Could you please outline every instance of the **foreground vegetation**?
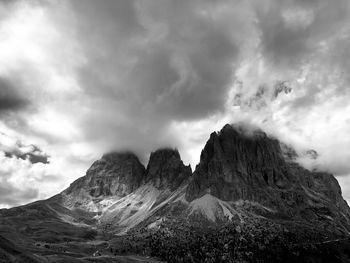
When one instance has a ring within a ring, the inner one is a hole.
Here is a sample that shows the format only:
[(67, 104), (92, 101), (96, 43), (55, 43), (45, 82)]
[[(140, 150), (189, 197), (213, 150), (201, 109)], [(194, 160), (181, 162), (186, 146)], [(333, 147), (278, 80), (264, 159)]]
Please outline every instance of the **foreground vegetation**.
[(254, 224), (246, 223), (229, 222), (221, 227), (210, 226), (203, 228), (203, 225), (190, 225), (184, 222), (165, 220), (155, 229), (148, 229), (142, 228), (129, 232), (127, 236), (115, 238), (111, 242), (111, 251), (116, 254), (127, 253), (147, 254), (168, 262), (260, 262), (350, 262), (350, 241), (347, 237), (324, 231), (318, 229), (306, 228), (296, 223), (290, 224), (284, 222), (280, 224), (265, 220), (254, 221)]

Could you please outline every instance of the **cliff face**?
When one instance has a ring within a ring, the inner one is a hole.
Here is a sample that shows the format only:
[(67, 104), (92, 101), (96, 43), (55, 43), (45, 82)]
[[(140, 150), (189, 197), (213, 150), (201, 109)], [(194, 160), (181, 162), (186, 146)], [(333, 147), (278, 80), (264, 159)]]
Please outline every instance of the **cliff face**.
[(71, 184), (71, 185), (65, 192), (69, 194), (76, 192), (84, 191), (93, 197), (106, 196), (115, 196), (122, 197), (136, 190), (142, 183), (144, 178), (145, 169), (135, 154), (129, 153), (110, 153), (105, 155), (99, 160), (94, 162), (87, 172), (85, 176), (80, 178)]
[(246, 135), (240, 132), (228, 124), (218, 133), (212, 133), (201, 154), (200, 162), (197, 166), (193, 176), (193, 180), (190, 184), (187, 193), (187, 199), (192, 200), (206, 193), (212, 194), (224, 200), (253, 199), (260, 193), (257, 190), (263, 186), (268, 185), (272, 187), (288, 188), (290, 180), (279, 170), (283, 163), (283, 159), (278, 141), (269, 138), (263, 133), (257, 133), (250, 135)]
[(142, 165), (136, 155), (132, 153), (112, 153), (106, 154), (99, 160), (94, 162), (92, 166), (88, 169), (85, 176), (80, 178), (73, 182), (65, 192), (68, 195), (74, 193), (84, 191), (92, 197), (114, 196), (123, 197), (131, 193), (148, 182), (158, 189), (167, 189), (174, 190), (190, 178), (192, 172), (190, 166), (185, 166), (181, 159), (178, 151), (173, 149), (161, 149), (151, 153), (147, 169)]
[(93, 163), (87, 172), (85, 176), (78, 179), (74, 182), (64, 191), (55, 198), (60, 205), (72, 210), (86, 211), (94, 220), (98, 220), (99, 224), (112, 226), (115, 231), (121, 232), (131, 228), (140, 223), (149, 216), (166, 205), (179, 195), (182, 195), (192, 174), (190, 166), (185, 166), (182, 161), (179, 152), (173, 149), (161, 149), (151, 153), (147, 169), (145, 169), (136, 156), (131, 153), (113, 153), (104, 155), (101, 159)]
[(160, 189), (164, 189), (168, 188), (172, 191), (177, 188), (187, 180), (189, 179), (192, 173), (190, 165), (186, 166), (184, 165), (177, 150), (167, 149), (162, 149), (151, 153), (149, 162), (147, 167), (146, 174), (146, 182), (151, 182), (156, 188)]
[(248, 200), (259, 203), (274, 210), (284, 216), (291, 217), (314, 218), (325, 216), (336, 218), (346, 224), (350, 216), (349, 208), (341, 195), (341, 191), (338, 183), (332, 175), (325, 173), (311, 172), (285, 158), (278, 140), (269, 137), (261, 131), (247, 132), (227, 125), (218, 133), (212, 133), (201, 154), (200, 162), (196, 168), (186, 193), (186, 200), (192, 201), (208, 193), (224, 201)]

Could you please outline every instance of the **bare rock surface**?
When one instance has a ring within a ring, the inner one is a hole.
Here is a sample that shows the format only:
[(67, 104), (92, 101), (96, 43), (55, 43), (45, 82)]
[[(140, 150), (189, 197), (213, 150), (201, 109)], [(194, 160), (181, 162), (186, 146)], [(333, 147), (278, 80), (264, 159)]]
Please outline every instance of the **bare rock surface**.
[(201, 154), (200, 162), (197, 166), (186, 192), (186, 200), (192, 201), (208, 193), (224, 201), (249, 200), (270, 208), (285, 217), (300, 217), (306, 219), (316, 219), (320, 217), (330, 217), (348, 229), (350, 210), (347, 204), (342, 198), (340, 186), (332, 174), (318, 172), (312, 172), (291, 161), (286, 159), (281, 148), (280, 142), (276, 139), (269, 137), (262, 131), (245, 131), (227, 124), (221, 131), (212, 133)]
[(169, 188), (170, 190), (174, 190), (177, 188), (187, 180), (189, 179), (192, 173), (190, 165), (186, 166), (184, 165), (177, 150), (169, 149), (161, 149), (151, 153), (149, 162), (147, 167), (146, 174), (146, 182), (151, 182), (157, 188)]
[(85, 176), (80, 178), (73, 183), (71, 185), (66, 191), (67, 195), (75, 191), (79, 191), (84, 190), (92, 196), (94, 197), (115, 195), (116, 196), (125, 196), (138, 188), (141, 184), (143, 179), (145, 168), (140, 162), (136, 155), (127, 152), (125, 153), (112, 153), (106, 154), (99, 160), (94, 162), (87, 172)]

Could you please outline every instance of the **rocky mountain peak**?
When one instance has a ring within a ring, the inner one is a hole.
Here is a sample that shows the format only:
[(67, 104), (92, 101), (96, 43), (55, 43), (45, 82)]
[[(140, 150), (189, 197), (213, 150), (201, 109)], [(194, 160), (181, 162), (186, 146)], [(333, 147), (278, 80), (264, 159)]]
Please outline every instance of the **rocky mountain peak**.
[(153, 183), (155, 187), (160, 188), (170, 188), (171, 190), (175, 189), (181, 185), (184, 181), (190, 177), (192, 172), (190, 166), (185, 166), (182, 161), (179, 153), (177, 149), (164, 148), (151, 153), (149, 161), (146, 172), (146, 181)]
[(264, 138), (268, 137), (266, 133), (259, 128), (257, 127), (239, 123), (237, 124), (226, 124), (219, 132), (219, 134), (226, 133), (230, 133), (234, 132), (239, 135), (248, 137), (259, 138)]
[[(197, 166), (186, 192), (186, 200), (191, 201), (201, 197), (208, 193), (222, 200), (232, 201), (239, 200), (247, 200), (259, 203), (276, 210), (287, 216), (316, 217), (324, 210), (334, 217), (343, 217), (337, 211), (341, 210), (348, 215), (343, 218), (348, 218), (349, 210), (340, 193), (340, 188), (333, 176), (329, 174), (312, 172), (302, 167), (291, 158), (287, 158), (278, 140), (270, 137), (261, 131), (250, 130), (246, 131), (230, 125), (225, 125), (221, 131), (212, 133), (201, 154), (200, 162)], [(310, 204), (317, 204), (315, 208), (310, 209)]]
[(235, 127), (228, 124), (223, 127), (221, 131), (212, 133), (201, 154), (200, 163), (198, 167), (199, 170), (203, 169), (208, 171), (214, 167), (210, 166), (206, 166), (207, 162), (213, 163), (218, 162), (222, 163), (225, 167), (225, 171), (235, 171), (241, 174), (247, 174), (253, 169), (259, 167), (272, 167), (282, 165), (284, 161), (281, 149), (278, 140), (268, 137), (265, 133), (260, 130), (247, 131), (240, 127)]
[(150, 158), (149, 162), (152, 162), (157, 159), (160, 159), (164, 161), (167, 161), (172, 158), (178, 159), (182, 159), (180, 157), (180, 155), (177, 149), (167, 148), (162, 148), (155, 151), (150, 154)]
[(66, 190), (68, 194), (75, 191), (84, 191), (93, 197), (114, 195), (117, 196), (124, 196), (130, 193), (136, 189), (142, 184), (145, 171), (144, 167), (139, 160), (136, 155), (130, 152), (111, 152), (113, 153), (104, 154), (100, 160), (95, 161), (91, 167), (88, 170), (85, 176), (80, 178), (71, 184), (71, 186)]
[[(67, 207), (77, 207), (86, 209), (90, 211), (98, 211), (105, 209), (106, 203), (102, 200), (119, 200), (117, 205), (112, 205), (101, 219), (102, 221), (119, 220), (126, 226), (133, 226), (146, 216), (143, 209), (159, 209), (158, 205), (167, 206), (159, 210), (159, 216), (163, 216), (169, 213), (178, 212), (184, 216), (198, 216), (203, 214), (214, 220), (217, 216), (211, 216), (215, 212), (231, 215), (221, 206), (228, 207), (240, 201), (257, 204), (276, 216), (281, 216), (285, 218), (303, 218), (307, 220), (315, 220), (320, 216), (328, 217), (345, 227), (349, 224), (350, 210), (342, 197), (339, 185), (334, 177), (330, 174), (312, 172), (300, 166), (294, 157), (294, 150), (268, 135), (262, 131), (241, 126), (226, 125), (218, 132), (213, 132), (202, 151), (199, 163), (192, 175), (190, 166), (185, 166), (177, 149), (165, 148), (152, 152), (146, 170), (135, 154), (128, 152), (116, 152), (103, 155), (101, 159), (95, 162), (87, 172), (85, 176), (75, 181), (64, 193), (64, 202)], [(172, 204), (173, 200), (183, 200), (185, 204)], [(139, 207), (141, 203), (146, 206)]]
[(129, 151), (124, 151), (120, 152), (111, 152), (103, 154), (103, 155), (101, 159), (107, 162), (121, 162), (130, 160), (132, 161), (139, 162), (139, 160), (137, 156), (133, 153)]
[[(277, 179), (277, 172), (280, 168), (285, 163), (283, 157), (279, 142), (275, 139), (269, 137), (263, 132), (259, 130), (248, 130), (241, 127), (236, 127), (226, 124), (221, 131), (212, 133), (201, 154), (200, 162), (197, 166), (187, 192), (187, 197), (191, 200), (206, 193), (210, 193), (224, 200), (234, 200), (238, 198), (249, 198), (250, 193), (245, 191), (246, 187), (252, 188), (270, 183), (272, 186), (276, 184), (282, 184), (282, 180)], [(264, 173), (264, 176), (256, 176), (257, 171)], [(271, 179), (274, 175), (275, 180)]]

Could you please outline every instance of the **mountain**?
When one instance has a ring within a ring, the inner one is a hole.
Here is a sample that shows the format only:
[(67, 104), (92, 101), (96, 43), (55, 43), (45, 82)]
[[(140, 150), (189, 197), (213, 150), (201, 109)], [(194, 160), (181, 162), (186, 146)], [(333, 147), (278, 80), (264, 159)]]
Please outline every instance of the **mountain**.
[(219, 133), (212, 133), (201, 154), (200, 162), (197, 166), (186, 192), (186, 200), (195, 200), (208, 193), (223, 201), (248, 200), (266, 208), (273, 213), (285, 218), (295, 218), (307, 220), (328, 219), (336, 223), (343, 231), (349, 231), (350, 209), (342, 197), (340, 186), (332, 174), (318, 172), (312, 172), (285, 158), (280, 142), (260, 131), (255, 131), (251, 134), (243, 130), (236, 129), (230, 125), (226, 125)]
[(65, 192), (67, 194), (83, 192), (92, 197), (107, 196), (116, 196), (121, 197), (131, 193), (141, 185), (145, 169), (136, 156), (132, 153), (125, 152), (127, 153), (112, 153), (106, 154), (99, 160), (93, 163), (93, 164), (87, 172), (85, 176), (75, 181)]
[[(247, 129), (242, 126), (225, 125), (221, 131), (212, 133), (201, 154), (199, 163), (192, 174), (191, 167), (185, 165), (176, 149), (160, 149), (151, 153), (147, 167), (143, 166), (135, 154), (128, 152), (115, 152), (106, 154), (92, 164), (84, 176), (76, 180), (65, 190), (49, 199), (14, 208), (0, 210), (0, 239), (9, 240), (7, 247), (0, 243), (0, 262), (22, 261), (22, 257), (33, 262), (125, 262), (156, 262), (152, 259), (119, 256), (129, 253), (151, 255), (170, 262), (233, 262), (273, 262), (278, 260), (288, 262), (313, 260), (320, 263), (325, 258), (330, 262), (350, 262), (350, 253), (346, 248), (350, 244), (348, 238), (350, 227), (350, 208), (342, 197), (340, 187), (334, 176), (329, 173), (310, 171), (295, 162), (297, 154), (294, 150), (260, 130)], [(313, 158), (317, 158), (316, 151), (311, 151)]]

